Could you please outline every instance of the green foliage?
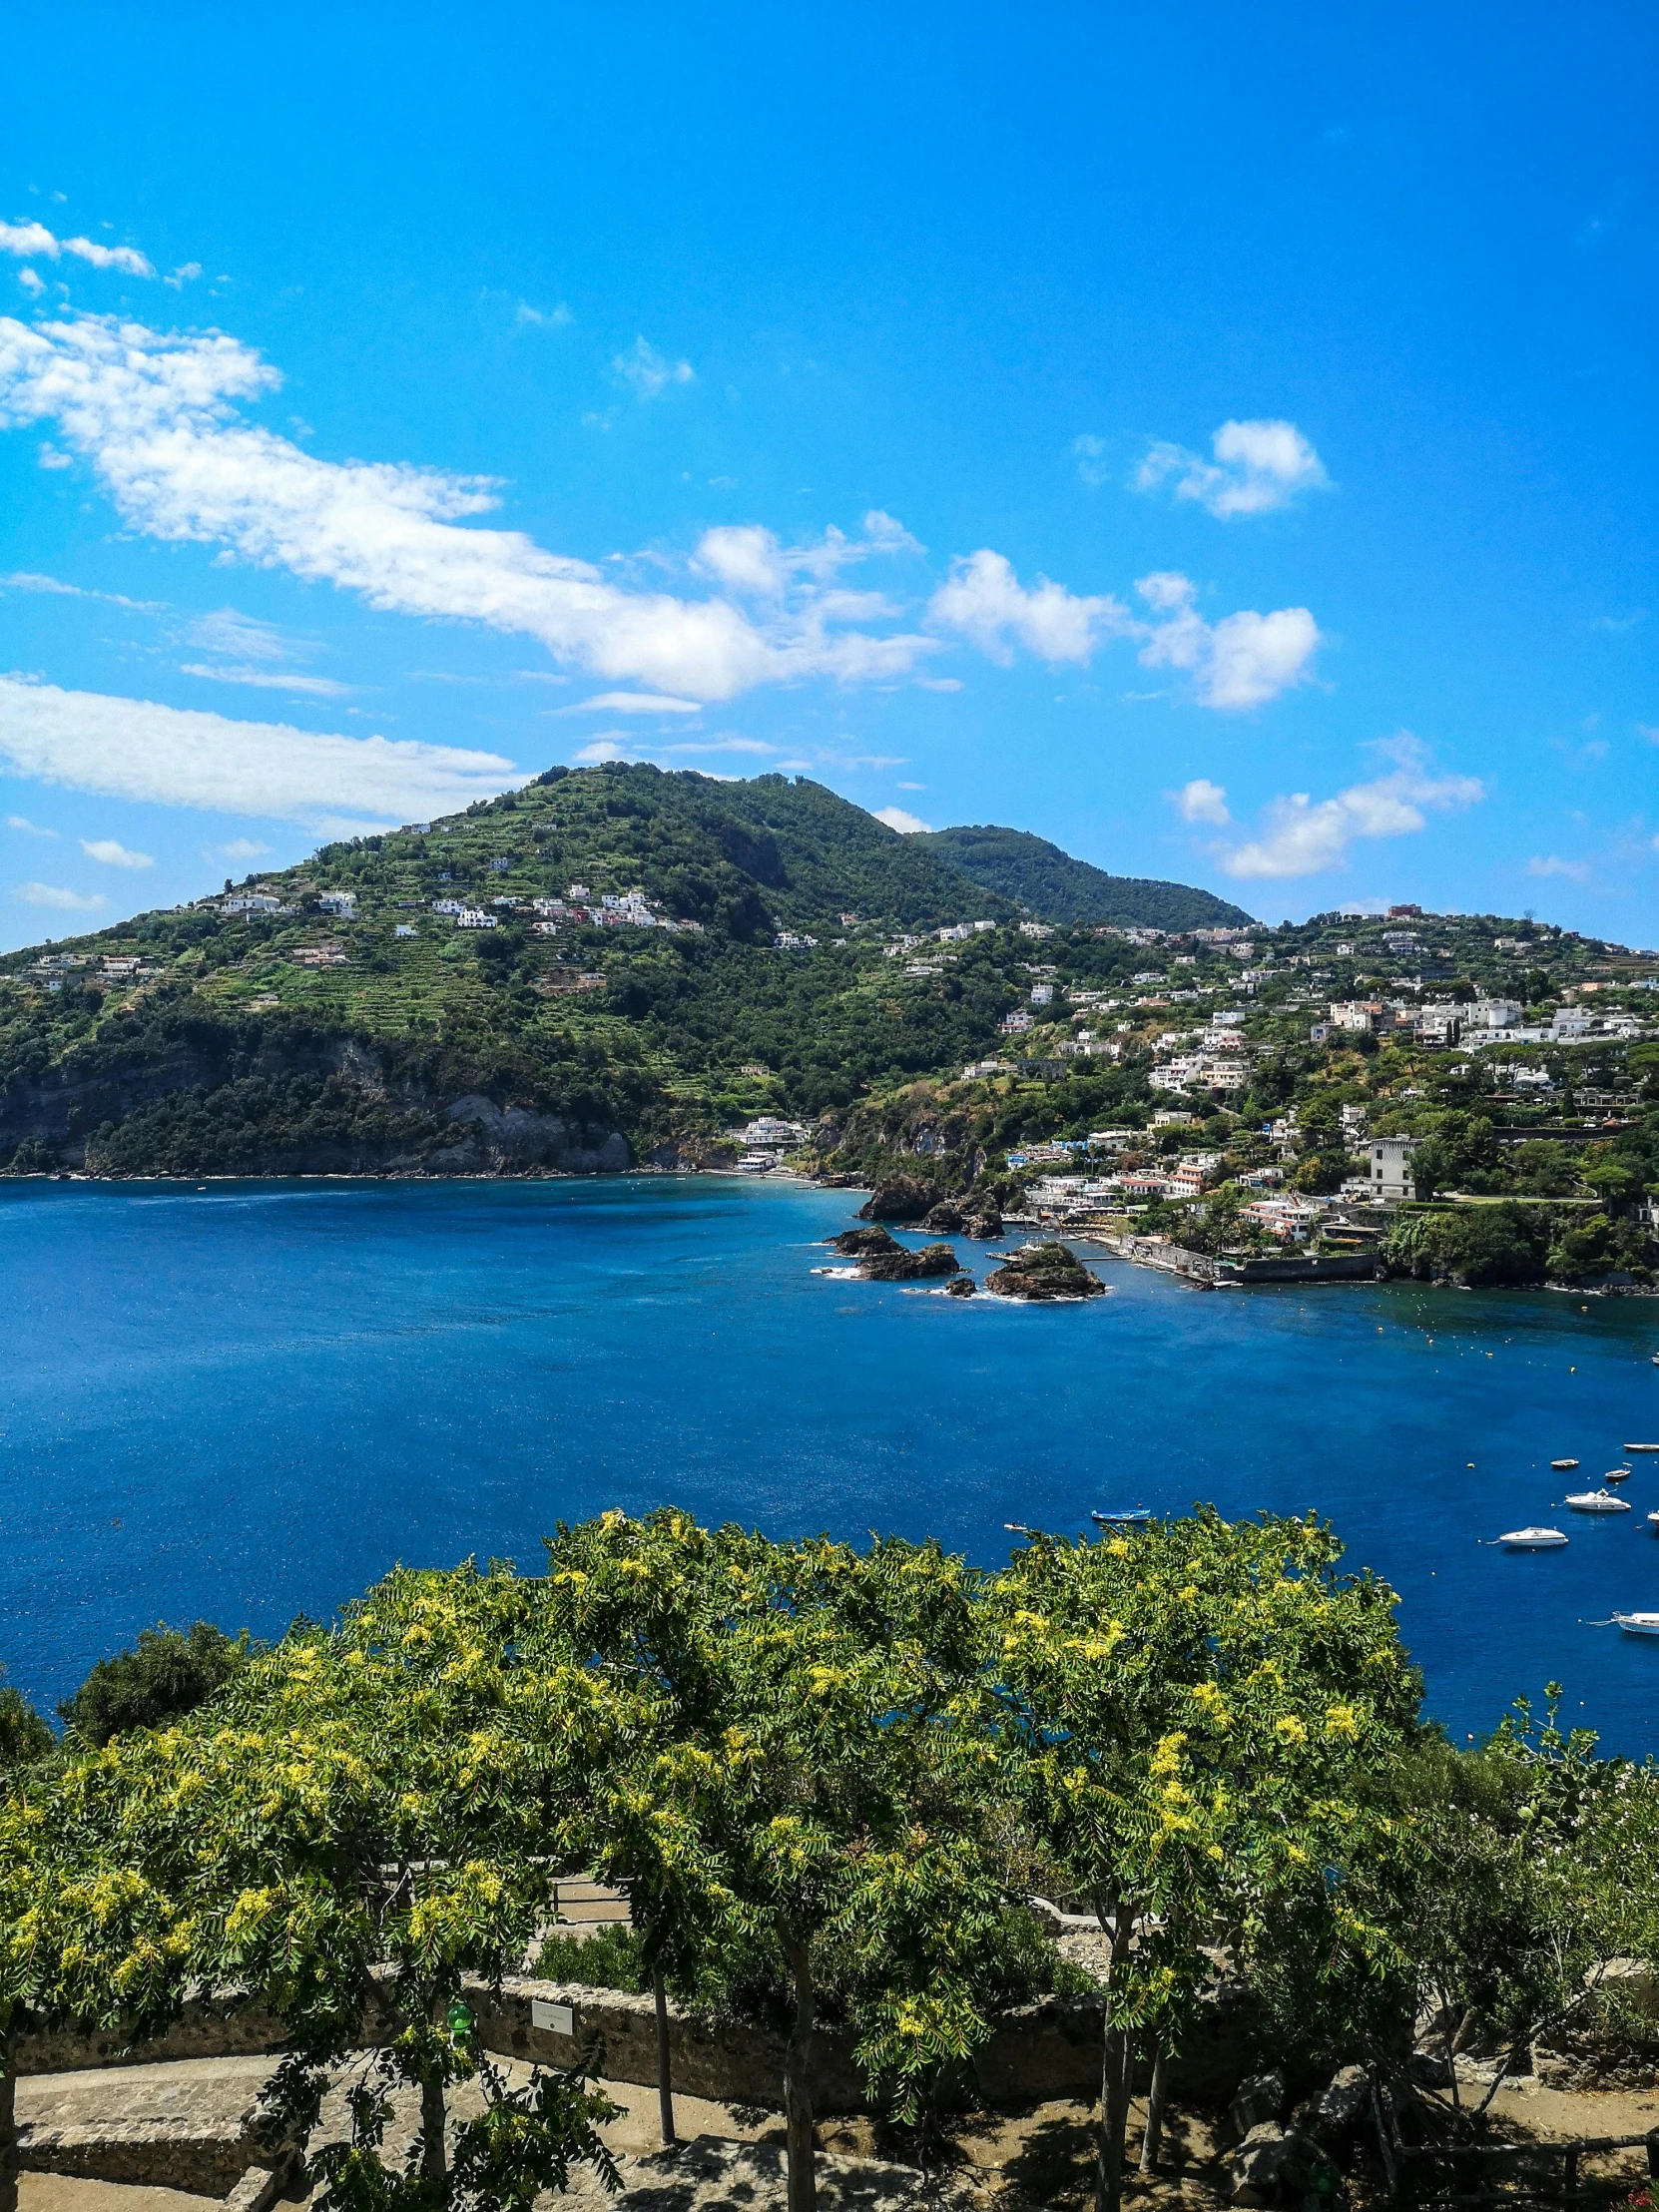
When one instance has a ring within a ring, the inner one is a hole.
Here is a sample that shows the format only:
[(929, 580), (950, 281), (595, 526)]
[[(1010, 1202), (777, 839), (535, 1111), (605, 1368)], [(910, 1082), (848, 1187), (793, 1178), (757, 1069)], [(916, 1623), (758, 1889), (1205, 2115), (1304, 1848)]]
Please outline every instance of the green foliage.
[(1550, 1254), (1550, 1225), (1547, 1215), (1515, 1203), (1460, 1206), (1432, 1213), (1405, 1213), (1397, 1217), (1382, 1240), (1381, 1253), (1388, 1272), (1425, 1281), (1447, 1279), (1473, 1287), (1535, 1285), (1544, 1282)]
[(544, 1937), (537, 1955), (535, 1971), (545, 1979), (592, 1985), (639, 1993), (651, 1987), (651, 1973), (640, 1933), (630, 1925), (616, 1925), (588, 1937), (556, 1932)]
[(992, 827), (963, 827), (915, 835), (906, 841), (934, 852), (977, 883), (1011, 901), (1038, 920), (1062, 924), (1097, 923), (1148, 926), (1174, 931), (1210, 926), (1252, 926), (1252, 918), (1243, 909), (1208, 892), (1179, 883), (1113, 875), (1069, 855), (1050, 842), (1027, 832)]
[(134, 1647), (97, 1663), (78, 1690), (58, 1707), (59, 1716), (83, 1743), (101, 1750), (115, 1735), (136, 1729), (161, 1727), (196, 1709), (248, 1666), (253, 1650), (246, 1630), (234, 1639), (206, 1621), (198, 1621), (187, 1632), (161, 1626), (141, 1632)]
[(14, 1685), (0, 1684), (0, 1784), (51, 1756), (57, 1747), (57, 1740), (49, 1724)]

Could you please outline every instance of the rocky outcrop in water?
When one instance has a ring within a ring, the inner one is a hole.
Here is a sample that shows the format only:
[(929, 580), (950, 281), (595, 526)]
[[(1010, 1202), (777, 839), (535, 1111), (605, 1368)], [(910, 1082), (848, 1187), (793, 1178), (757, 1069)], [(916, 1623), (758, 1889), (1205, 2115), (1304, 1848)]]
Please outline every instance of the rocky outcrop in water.
[(922, 1230), (937, 1235), (965, 1235), (980, 1240), (993, 1240), (1003, 1234), (1002, 1216), (994, 1201), (984, 1196), (970, 1193), (966, 1198), (939, 1200), (918, 1223)]
[(866, 1281), (897, 1282), (955, 1276), (960, 1266), (950, 1245), (937, 1242), (914, 1251), (899, 1244), (884, 1228), (878, 1227), (844, 1232), (830, 1241), (838, 1254), (857, 1259), (861, 1278)]
[(976, 1287), (973, 1278), (965, 1273), (961, 1273), (952, 1278), (945, 1286), (946, 1295), (959, 1298), (967, 1298), (975, 1295)]
[(878, 1184), (859, 1211), (859, 1219), (872, 1222), (893, 1221), (903, 1223), (920, 1221), (935, 1204), (936, 1194), (932, 1187), (914, 1178), (898, 1176)]
[(1081, 1299), (1103, 1295), (1104, 1287), (1067, 1246), (1057, 1242), (1047, 1242), (1018, 1250), (986, 1278), (985, 1290), (999, 1296), (1037, 1302)]
[(860, 1258), (867, 1254), (874, 1255), (887, 1254), (901, 1249), (886, 1229), (878, 1225), (865, 1228), (856, 1228), (841, 1233), (830, 1240), (831, 1249), (843, 1257)]

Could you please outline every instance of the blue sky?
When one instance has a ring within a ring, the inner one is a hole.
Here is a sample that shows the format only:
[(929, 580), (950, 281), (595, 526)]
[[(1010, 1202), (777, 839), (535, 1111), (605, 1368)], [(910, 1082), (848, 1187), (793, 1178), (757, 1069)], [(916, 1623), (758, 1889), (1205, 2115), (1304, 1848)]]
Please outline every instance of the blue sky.
[(1659, 942), (1654, 95), (1659, 17), (1633, 6), (1136, 11), (1108, 7), (287, 8), (275, 19), (129, 1), (11, 19), (11, 81), (63, 92), (15, 106), (0, 176), (0, 944), (60, 935), (294, 859), (339, 829), (425, 818), (562, 761), (639, 757), (724, 775), (801, 769), (892, 821), (1027, 827), (1110, 868), (1209, 883), (1270, 919), (1368, 899), (1544, 915), (1641, 945)]

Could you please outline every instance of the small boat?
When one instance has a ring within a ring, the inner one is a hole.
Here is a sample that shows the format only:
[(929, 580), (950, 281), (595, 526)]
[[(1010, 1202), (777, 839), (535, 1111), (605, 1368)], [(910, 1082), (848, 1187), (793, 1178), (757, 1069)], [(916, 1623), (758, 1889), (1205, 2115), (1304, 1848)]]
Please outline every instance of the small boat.
[(1622, 1483), (1630, 1477), (1632, 1470), (1627, 1464), (1606, 1470), (1603, 1477), (1603, 1483)]
[(1009, 1521), (1002, 1523), (1005, 1531), (1029, 1536), (1032, 1532), (1027, 1524)]
[(1605, 1488), (1597, 1490), (1568, 1494), (1564, 1502), (1570, 1509), (1580, 1512), (1594, 1514), (1623, 1513), (1632, 1509), (1628, 1500), (1620, 1498)]
[(1653, 1364), (1659, 1365), (1659, 1351), (1655, 1351), (1650, 1357)]
[(1138, 1526), (1148, 1524), (1154, 1517), (1151, 1510), (1143, 1506), (1113, 1512), (1091, 1511), (1090, 1518), (1098, 1525), (1105, 1527)]
[(1654, 1510), (1647, 1515), (1648, 1524), (1659, 1534), (1659, 1510)]
[(1659, 1453), (1659, 1442), (1632, 1442), (1626, 1441), (1621, 1447), (1628, 1453)]
[(1612, 1619), (1626, 1634), (1646, 1636), (1659, 1636), (1659, 1611), (1638, 1611), (1629, 1613), (1614, 1612)]
[(1541, 1550), (1564, 1547), (1569, 1540), (1565, 1533), (1555, 1529), (1532, 1526), (1505, 1533), (1495, 1540), (1500, 1547), (1510, 1550)]
[(1580, 1463), (1577, 1458), (1555, 1458), (1550, 1461), (1550, 1465), (1553, 1470), (1564, 1471), (1575, 1469)]

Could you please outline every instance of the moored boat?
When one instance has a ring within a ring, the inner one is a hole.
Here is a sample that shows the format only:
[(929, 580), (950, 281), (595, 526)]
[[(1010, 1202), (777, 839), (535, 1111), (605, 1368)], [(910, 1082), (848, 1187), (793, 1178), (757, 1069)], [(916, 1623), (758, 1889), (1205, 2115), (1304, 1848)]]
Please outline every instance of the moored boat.
[(1659, 1453), (1659, 1442), (1631, 1442), (1627, 1441), (1622, 1444), (1622, 1448), (1628, 1453)]
[(1632, 1470), (1627, 1464), (1606, 1470), (1603, 1477), (1603, 1483), (1621, 1483), (1630, 1477)]
[(1650, 1636), (1659, 1636), (1659, 1611), (1638, 1611), (1627, 1613), (1614, 1612), (1611, 1619), (1627, 1634)]
[(1149, 1523), (1153, 1517), (1151, 1510), (1143, 1506), (1112, 1512), (1091, 1510), (1090, 1518), (1098, 1525), (1105, 1527), (1134, 1526)]
[(1564, 1501), (1569, 1508), (1582, 1513), (1595, 1514), (1623, 1513), (1632, 1510), (1629, 1501), (1618, 1497), (1604, 1487), (1596, 1490), (1579, 1493), (1569, 1493)]
[(1553, 1470), (1564, 1471), (1575, 1469), (1580, 1463), (1577, 1458), (1564, 1457), (1551, 1459), (1550, 1465)]
[(1569, 1541), (1566, 1534), (1556, 1529), (1543, 1527), (1528, 1527), (1505, 1533), (1495, 1540), (1500, 1547), (1511, 1550), (1542, 1550), (1564, 1547)]

